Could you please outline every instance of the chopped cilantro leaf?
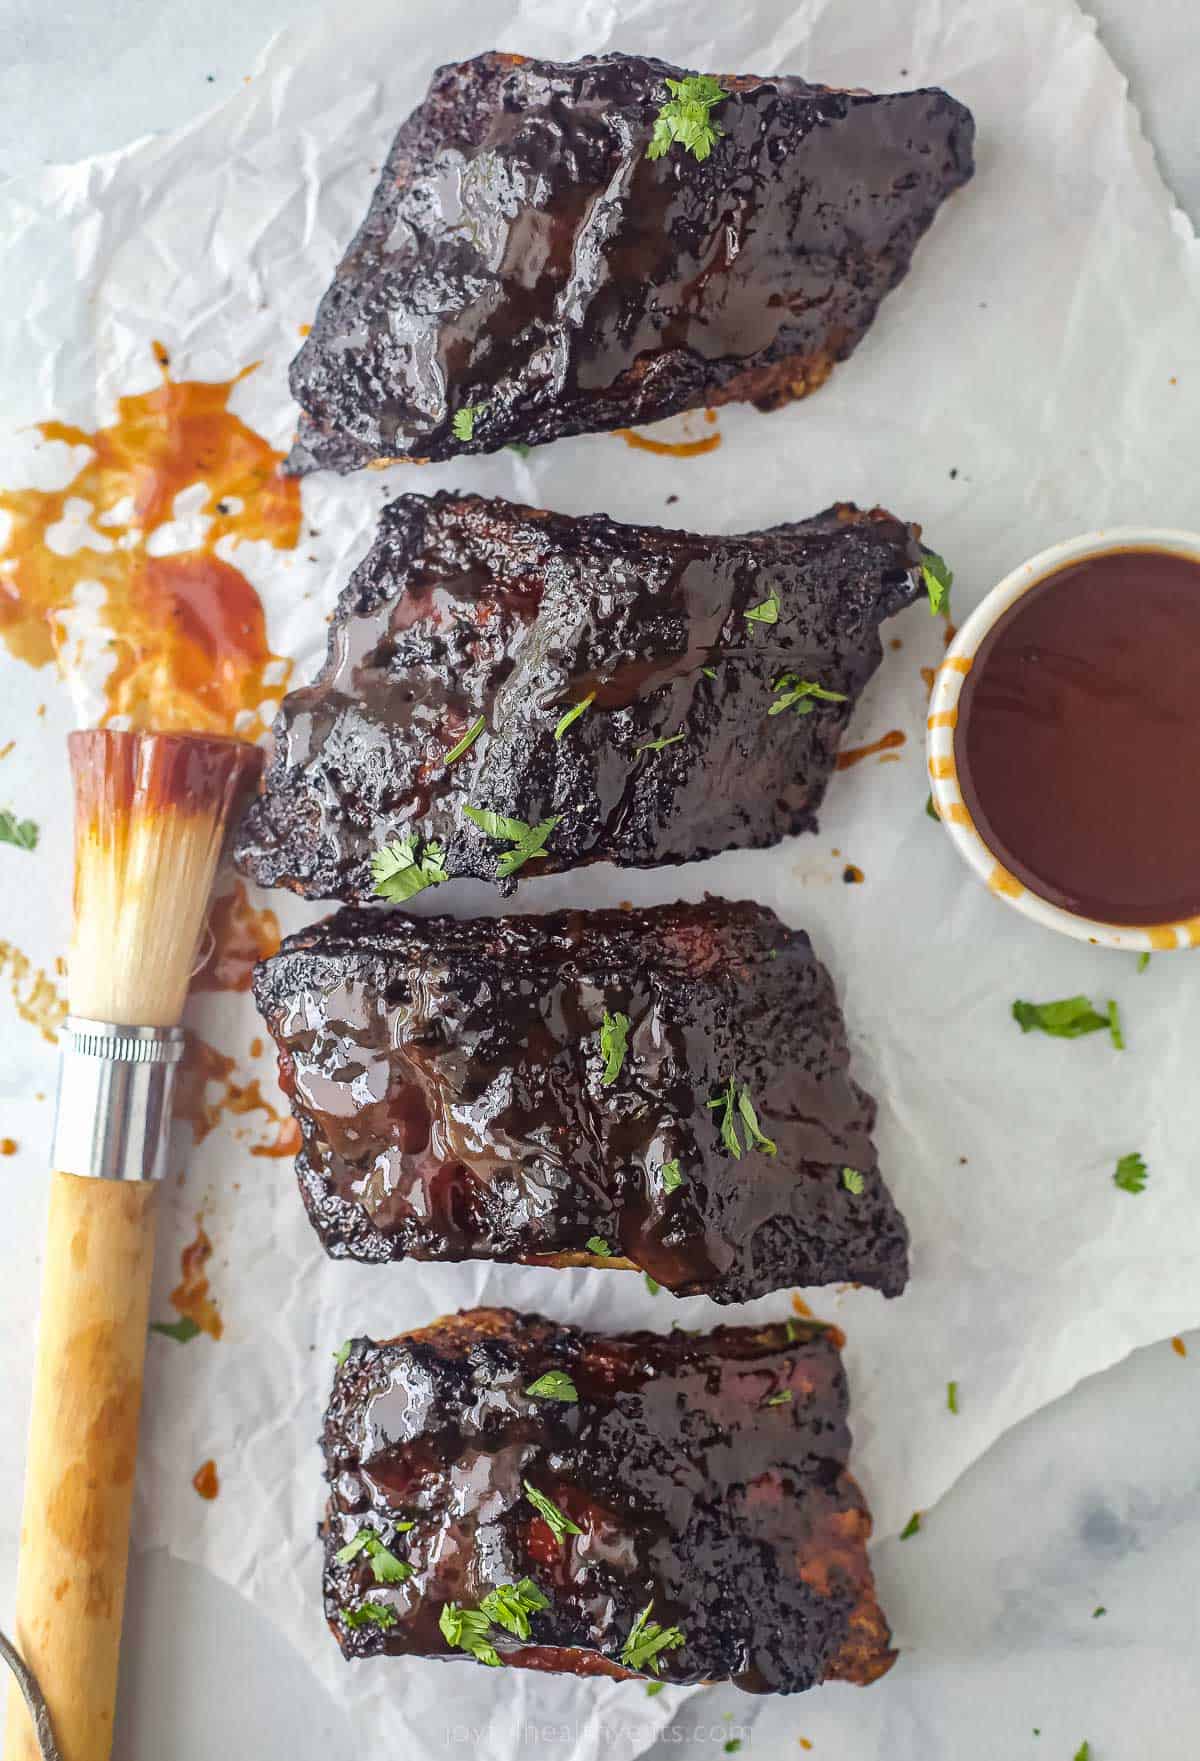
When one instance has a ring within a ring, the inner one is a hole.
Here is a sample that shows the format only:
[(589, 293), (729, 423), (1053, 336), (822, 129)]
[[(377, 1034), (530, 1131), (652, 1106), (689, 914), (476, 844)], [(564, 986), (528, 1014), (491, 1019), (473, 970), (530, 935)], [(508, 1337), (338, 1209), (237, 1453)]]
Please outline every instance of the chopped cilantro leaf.
[(1140, 973), (1147, 969), (1151, 960), (1151, 955), (1149, 951), (1143, 951), (1139, 956), (1137, 964), (1137, 971)]
[(513, 818), (463, 804), (462, 813), (490, 838), (511, 843), (514, 847), (499, 858), (497, 869), (498, 878), (508, 878), (532, 858), (544, 858), (547, 854), (545, 846), (550, 834), (560, 821), (561, 815), (550, 817), (533, 826)]
[(657, 1295), (661, 1289), (661, 1285), (649, 1274), (645, 1272), (644, 1277), (644, 1281), (647, 1291), (652, 1297)]
[(439, 1616), (439, 1628), (450, 1646), (464, 1650), (489, 1667), (501, 1667), (501, 1660), (488, 1636), (491, 1624), (488, 1616), (480, 1611), (464, 1608), (452, 1601), (444, 1604)]
[(862, 1194), (865, 1185), (863, 1173), (851, 1167), (847, 1166), (842, 1168), (841, 1177), (843, 1187), (854, 1196), (858, 1196)]
[(578, 1399), (578, 1392), (572, 1380), (565, 1372), (553, 1370), (545, 1373), (526, 1387), (525, 1394), (540, 1398), (551, 1399), (566, 1403), (576, 1403)]
[(1096, 1607), (1093, 1611), (1092, 1618), (1095, 1619), (1105, 1616), (1107, 1613), (1107, 1608), (1101, 1605)]
[(773, 590), (766, 599), (742, 613), (747, 622), (773, 626), (778, 622), (779, 602), (778, 596)]
[(630, 1022), (629, 1017), (620, 1012), (611, 1015), (605, 1010), (600, 1033), (600, 1050), (606, 1062), (601, 1083), (606, 1087), (615, 1082), (624, 1063), (627, 1052), (627, 1039)]
[(336, 1366), (339, 1368), (343, 1366), (347, 1360), (351, 1349), (352, 1341), (348, 1339), (332, 1354)]
[(1120, 1050), (1125, 1049), (1125, 1043), (1118, 1005), (1115, 1001), (1110, 999), (1107, 1004), (1107, 1023), (1114, 1048)]
[(958, 1393), (958, 1382), (952, 1380), (947, 1383), (947, 1408), (954, 1416), (959, 1414)]
[(902, 1541), (906, 1540), (919, 1532), (921, 1528), (921, 1512), (914, 1512), (898, 1537)]
[(658, 752), (672, 745), (681, 741), (685, 738), (685, 731), (681, 730), (671, 737), (662, 737), (645, 743), (635, 748), (635, 756), (639, 756), (645, 752)]
[(676, 1626), (664, 1628), (649, 1618), (653, 1605), (652, 1600), (639, 1614), (622, 1647), (620, 1660), (626, 1667), (641, 1671), (648, 1669), (657, 1675), (660, 1671), (662, 1653), (682, 1646), (685, 1642), (683, 1632)]
[(1123, 1190), (1135, 1194), (1140, 1193), (1144, 1190), (1148, 1177), (1148, 1170), (1140, 1153), (1134, 1152), (1120, 1157), (1113, 1175), (1114, 1183)]
[(33, 851), (38, 843), (39, 829), (36, 823), (31, 820), (19, 820), (11, 810), (0, 810), (0, 842), (7, 843), (26, 851)]
[(684, 1183), (683, 1177), (681, 1173), (678, 1159), (673, 1159), (662, 1164), (661, 1171), (663, 1188), (666, 1193), (671, 1193)]
[(588, 1238), (585, 1244), (587, 1251), (597, 1257), (605, 1258), (612, 1257), (613, 1250), (606, 1240), (598, 1236), (593, 1236)]
[[(366, 1553), (372, 1574), (377, 1582), (386, 1584), (403, 1582), (412, 1575), (412, 1568), (407, 1562), (400, 1559), (388, 1549), (378, 1534), (372, 1528), (361, 1528), (349, 1543), (335, 1553), (335, 1559), (342, 1563), (350, 1562), (361, 1553)], [(410, 1524), (403, 1526), (411, 1528)]]
[(456, 762), (471, 746), (486, 726), (486, 720), (485, 716), (480, 716), (472, 726), (463, 736), (446, 754), (443, 763), (448, 766)]
[(931, 791), (927, 797), (925, 812), (927, 816), (936, 821), (940, 820), (940, 816), (934, 803)]
[(190, 1315), (182, 1315), (172, 1323), (152, 1322), (149, 1330), (170, 1338), (181, 1344), (185, 1344), (199, 1335), (201, 1329)]
[(569, 708), (556, 724), (554, 735), (556, 742), (560, 741), (573, 723), (583, 715), (594, 700), (597, 693), (593, 690), (581, 700)]
[(949, 595), (954, 575), (943, 558), (936, 553), (928, 552), (921, 565), (922, 576), (928, 595), (931, 615), (947, 612), (949, 607)]
[(716, 79), (706, 74), (675, 80), (667, 77), (665, 84), (671, 96), (663, 103), (654, 122), (653, 133), (646, 153), (647, 159), (656, 160), (666, 155), (673, 144), (678, 144), (701, 162), (708, 158), (716, 141), (724, 131), (711, 118), (711, 110), (729, 95)]
[(479, 1611), (493, 1622), (523, 1641), (530, 1638), (529, 1614), (543, 1610), (549, 1606), (548, 1600), (530, 1578), (524, 1578), (516, 1585), (499, 1585), (482, 1598)]
[(428, 843), (420, 860), (417, 854), (419, 840), (415, 834), (409, 834), (386, 845), (374, 853), (371, 859), (371, 870), (375, 893), (382, 898), (393, 901), (406, 901), (424, 889), (444, 882), (447, 878), (442, 847), (436, 842)]
[(761, 1131), (749, 1090), (732, 1075), (722, 1093), (707, 1103), (709, 1110), (717, 1109), (721, 1111), (720, 1133), (722, 1142), (734, 1158), (740, 1160), (744, 1146), (739, 1136), (739, 1123), (746, 1133), (746, 1148), (757, 1148), (771, 1157), (777, 1153), (777, 1145)]
[(374, 1625), (385, 1630), (397, 1624), (397, 1616), (388, 1606), (368, 1599), (354, 1609), (342, 1610), (342, 1618), (347, 1627), (355, 1629), (370, 1625)]
[(662, 1692), (666, 1684), (659, 1680), (655, 1680), (645, 1683), (645, 1693), (647, 1697), (654, 1697)]
[(547, 1497), (531, 1484), (528, 1480), (524, 1480), (523, 1484), (526, 1497), (549, 1527), (557, 1544), (561, 1547), (567, 1535), (582, 1535), (582, 1530), (573, 1522)]
[(1077, 996), (1040, 1004), (1017, 1000), (1012, 1005), (1012, 1014), (1024, 1034), (1037, 1029), (1055, 1037), (1074, 1038), (1098, 1031), (1112, 1030), (1108, 1013), (1100, 1014), (1086, 996)]
[(475, 424), (478, 415), (487, 407), (486, 402), (464, 406), (455, 412), (452, 421), (452, 431), (455, 438), (462, 442), (469, 442), (473, 439)]
[(790, 1388), (775, 1392), (761, 1403), (766, 1407), (772, 1407), (793, 1402), (793, 1392)]
[(790, 708), (798, 715), (806, 715), (812, 713), (815, 701), (834, 702), (847, 702), (846, 694), (829, 690), (812, 681), (804, 679), (793, 673), (785, 673), (775, 683), (773, 689), (776, 694), (776, 700), (768, 711), (768, 716), (775, 716)]

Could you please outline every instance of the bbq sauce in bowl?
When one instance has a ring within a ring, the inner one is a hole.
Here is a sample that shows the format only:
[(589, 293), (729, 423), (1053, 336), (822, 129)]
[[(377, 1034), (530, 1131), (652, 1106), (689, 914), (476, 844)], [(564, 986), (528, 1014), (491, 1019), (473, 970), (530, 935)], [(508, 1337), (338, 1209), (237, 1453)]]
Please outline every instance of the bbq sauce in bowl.
[(1087, 556), (1060, 568), (1032, 586), (1004, 612), (979, 645), (959, 699), (953, 754), (963, 800), (981, 838), (1003, 865), (1041, 897), (1079, 916), (1125, 925), (1155, 924), (1200, 914), (1200, 559), (1165, 550), (1129, 547)]

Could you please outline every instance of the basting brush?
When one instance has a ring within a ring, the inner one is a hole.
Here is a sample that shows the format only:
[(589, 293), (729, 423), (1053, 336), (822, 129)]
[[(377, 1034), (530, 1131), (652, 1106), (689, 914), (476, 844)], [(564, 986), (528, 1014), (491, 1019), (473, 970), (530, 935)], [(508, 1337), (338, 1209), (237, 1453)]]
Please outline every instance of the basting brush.
[[(44, 1695), (62, 1761), (108, 1761), (111, 1746), (159, 1181), (165, 1168), (174, 1074), (185, 1045), (180, 1021), (230, 816), (260, 769), (261, 753), (239, 741), (178, 734), (137, 734), (102, 730), (75, 733), (68, 739), (75, 794), (75, 859), (73, 929), (68, 961), (69, 1009), (62, 1055), (17, 1584), (15, 1646)], [(4, 1752), (7, 1761), (34, 1761), (46, 1753), (21, 1690), (10, 1690)]]

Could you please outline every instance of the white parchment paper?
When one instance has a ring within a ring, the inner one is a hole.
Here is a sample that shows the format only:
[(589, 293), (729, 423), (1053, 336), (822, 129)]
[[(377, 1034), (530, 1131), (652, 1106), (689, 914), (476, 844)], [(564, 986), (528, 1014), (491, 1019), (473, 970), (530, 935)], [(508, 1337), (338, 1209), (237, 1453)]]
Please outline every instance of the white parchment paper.
[[(1117, 71), (1070, 0), (998, 8), (985, 0), (896, 0), (886, 8), (815, 0), (701, 8), (674, 0), (360, 2), (279, 38), (244, 94), (182, 132), (0, 190), (6, 297), (0, 304), (0, 484), (59, 484), (72, 473), (70, 449), (38, 444), (28, 425), (51, 416), (94, 427), (110, 418), (116, 397), (156, 382), (150, 338), (166, 341), (177, 377), (224, 379), (260, 359), (233, 399), (243, 418), (283, 446), (293, 425), (285, 365), (364, 207), (389, 138), (439, 62), (495, 47), (567, 57), (610, 47), (649, 50), (696, 68), (789, 72), (883, 91), (939, 82), (976, 111), (977, 179), (948, 205), (864, 344), (814, 399), (776, 414), (722, 410), (720, 450), (687, 462), (632, 453), (615, 436), (589, 436), (535, 452), (304, 484), (306, 538), (294, 554), (244, 544), (235, 555), (266, 603), (272, 643), (308, 677), (324, 650), (326, 616), (386, 496), (458, 485), (574, 511), (729, 532), (801, 517), (843, 497), (915, 519), (954, 566), (959, 614), (1024, 556), (1077, 530), (1120, 523), (1200, 526), (1194, 443), (1200, 417), (1200, 249), (1160, 181)], [(1150, 967), (1040, 932), (977, 887), (925, 811), (923, 667), (937, 662), (943, 628), (918, 607), (891, 628), (903, 640), (860, 706), (850, 744), (905, 730), (898, 763), (867, 762), (835, 780), (819, 835), (690, 867), (638, 874), (599, 869), (523, 885), (521, 908), (721, 894), (756, 897), (811, 933), (844, 998), (859, 1079), (880, 1098), (880, 1161), (913, 1230), (913, 1281), (898, 1302), (864, 1292), (807, 1294), (847, 1331), (858, 1469), (885, 1535), (928, 1506), (1011, 1424), (1136, 1346), (1200, 1322), (1200, 1208), (1196, 1203), (1200, 1000), (1187, 957), (1156, 956)], [(167, 1194), (155, 1312), (166, 1316), (181, 1247), (203, 1207), (225, 1338), (150, 1342), (136, 1536), (213, 1568), (269, 1612), (353, 1711), (363, 1754), (429, 1755), (472, 1727), (481, 1753), (638, 1751), (684, 1696), (423, 1663), (343, 1667), (321, 1619), (315, 1527), (322, 1494), (315, 1446), (335, 1346), (350, 1332), (390, 1333), (470, 1302), (498, 1301), (597, 1326), (707, 1325), (740, 1312), (648, 1293), (633, 1275), (411, 1265), (377, 1270), (327, 1263), (309, 1232), (287, 1162), (251, 1157), (256, 1121), (230, 1120), (191, 1155), (186, 1180)], [(68, 925), (69, 819), (63, 732), (97, 710), (87, 678), (25, 668), (0, 648), (0, 738), (17, 744), (0, 765), (0, 803), (42, 824), (35, 855), (0, 847), (0, 935), (52, 974)], [(55, 1051), (9, 1004), (12, 963), (0, 944), (0, 1129), (21, 1147), (3, 1166), (7, 1204), (0, 1319), (10, 1422), (0, 1434), (0, 1540), (14, 1549), (42, 1217)], [(1080, 992), (1121, 1002), (1129, 1048), (1019, 1035), (1010, 1000)], [(246, 996), (199, 999), (192, 1024), (269, 1084), (269, 1059), (250, 1057), (259, 1022)], [(1139, 1198), (1113, 1187), (1116, 1157), (1138, 1149), (1151, 1173)], [(497, 911), (487, 888), (440, 891), (438, 909)], [(190, 1475), (210, 1455), (223, 1483), (215, 1504), (196, 1498)], [(316, 912), (273, 900), (290, 927)], [(786, 1314), (786, 1293), (741, 1313)]]

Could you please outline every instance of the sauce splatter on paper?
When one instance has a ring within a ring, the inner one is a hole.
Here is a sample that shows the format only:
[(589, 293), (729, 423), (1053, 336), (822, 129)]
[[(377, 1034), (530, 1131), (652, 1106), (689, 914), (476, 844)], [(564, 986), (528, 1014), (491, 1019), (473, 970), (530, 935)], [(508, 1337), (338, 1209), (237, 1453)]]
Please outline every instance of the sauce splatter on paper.
[(39, 1029), (45, 1039), (52, 1043), (57, 1042), (57, 1029), (62, 1025), (67, 1013), (67, 1003), (51, 977), (44, 971), (33, 966), (28, 957), (7, 940), (0, 940), (0, 972), (7, 976), (14, 1005), (21, 1019)]
[(853, 767), (872, 755), (894, 750), (906, 744), (906, 736), (902, 730), (892, 729), (878, 740), (862, 747), (843, 750), (836, 756), (836, 769), (845, 770)]
[(235, 1060), (193, 1033), (179, 1071), (174, 1115), (191, 1126), (196, 1143), (200, 1143), (213, 1131), (225, 1114), (240, 1115), (262, 1112), (274, 1135), (252, 1147), (251, 1154), (275, 1158), (295, 1154), (301, 1143), (294, 1119), (284, 1113), (263, 1095), (258, 1078), (243, 1082), (237, 1080)]
[(203, 1500), (212, 1501), (219, 1497), (220, 1483), (215, 1461), (209, 1457), (197, 1470), (192, 1479), (193, 1488)]
[(196, 1237), (181, 1250), (180, 1283), (170, 1292), (169, 1301), (179, 1314), (191, 1320), (197, 1328), (217, 1341), (223, 1336), (223, 1321), (215, 1302), (210, 1294), (210, 1286), (205, 1268), (212, 1254), (212, 1245), (200, 1217), (196, 1217)]
[(250, 989), (254, 964), (278, 951), (281, 938), (280, 926), (275, 913), (267, 907), (259, 908), (252, 904), (245, 884), (237, 879), (231, 892), (224, 894), (215, 901), (210, 914), (208, 952), (200, 968), (191, 981), (192, 991), (225, 991), (244, 992)]
[[(15, 656), (36, 667), (68, 664), (76, 645), (64, 615), (99, 591), (97, 610), (113, 661), (104, 684), (105, 722), (121, 717), (130, 725), (258, 737), (287, 685), (290, 663), (270, 651), (261, 601), (249, 581), (220, 551), (232, 540), (258, 540), (281, 550), (295, 548), (300, 534), (300, 486), (277, 469), (282, 456), (227, 408), (230, 395), (249, 368), (227, 382), (176, 381), (169, 378), (166, 351), (155, 345), (164, 382), (150, 391), (119, 398), (114, 422), (93, 432), (56, 420), (38, 425), (44, 439), (88, 448), (89, 456), (63, 488), (0, 491), (0, 508), (11, 524), (0, 557), (0, 637)], [(204, 534), (190, 549), (168, 549), (178, 494), (201, 484)]]

